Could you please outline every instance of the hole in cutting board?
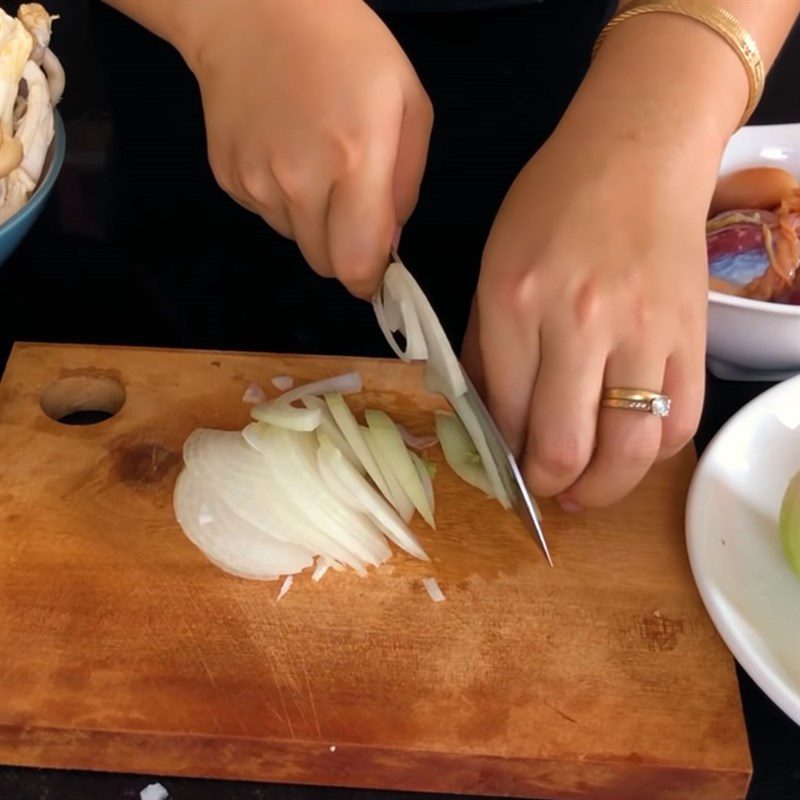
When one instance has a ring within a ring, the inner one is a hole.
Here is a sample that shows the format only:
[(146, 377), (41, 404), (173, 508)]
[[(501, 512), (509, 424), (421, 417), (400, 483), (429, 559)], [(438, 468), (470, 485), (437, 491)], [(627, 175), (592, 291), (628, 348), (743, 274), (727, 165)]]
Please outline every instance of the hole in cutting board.
[(99, 375), (82, 375), (58, 379), (45, 388), (40, 399), (41, 408), (47, 416), (63, 424), (78, 425), (87, 425), (96, 424), (112, 417), (122, 408), (126, 399), (125, 389), (120, 382), (110, 377)]

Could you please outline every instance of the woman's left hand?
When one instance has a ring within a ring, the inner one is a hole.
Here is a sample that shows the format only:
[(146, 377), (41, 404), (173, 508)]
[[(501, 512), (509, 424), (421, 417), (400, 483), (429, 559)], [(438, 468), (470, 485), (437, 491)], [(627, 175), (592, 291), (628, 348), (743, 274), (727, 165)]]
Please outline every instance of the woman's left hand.
[[(465, 343), (464, 358), (468, 370), (483, 387), (491, 411), (513, 450), (523, 458), (523, 473), (534, 495), (557, 496), (563, 508), (573, 511), (615, 503), (635, 487), (657, 458), (673, 455), (689, 441), (697, 427), (703, 403), (707, 284), (705, 218), (716, 177), (718, 154), (659, 152), (658, 147), (636, 139), (607, 140), (596, 131), (560, 128), (522, 170), (500, 208), (485, 249), (477, 295)], [(604, 388), (642, 388), (671, 396), (672, 412), (664, 419), (639, 411), (599, 407)]]

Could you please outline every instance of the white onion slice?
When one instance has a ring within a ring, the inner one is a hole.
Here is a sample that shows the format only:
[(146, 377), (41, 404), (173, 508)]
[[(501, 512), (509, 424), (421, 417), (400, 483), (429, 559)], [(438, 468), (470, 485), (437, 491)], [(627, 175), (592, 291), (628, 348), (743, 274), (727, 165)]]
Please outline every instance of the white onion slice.
[(385, 450), (378, 442), (373, 432), (368, 428), (360, 427), (362, 434), (380, 470), (386, 481), (391, 497), (391, 503), (402, 519), (406, 522), (410, 521), (414, 513), (414, 505), (395, 474), (387, 458)]
[(272, 385), (281, 392), (285, 392), (293, 388), (294, 384), (294, 379), (287, 375), (278, 375), (271, 378)]
[(281, 587), (277, 596), (276, 601), (280, 601), (290, 589), (292, 585), (293, 581), (293, 575), (288, 575), (285, 579)]
[(251, 411), (251, 417), (260, 422), (295, 431), (308, 432), (315, 430), (319, 426), (321, 416), (318, 409), (299, 408), (277, 401), (270, 401), (254, 407)]
[[(303, 514), (303, 505), (297, 506), (273, 479), (264, 456), (249, 445), (239, 431), (227, 431), (198, 429), (189, 436), (184, 445), (184, 460), (188, 469), (214, 490), (223, 501), (249, 523), (281, 541), (299, 545), (311, 552), (324, 555), (346, 564), (362, 574), (365, 569), (364, 561), (332, 537), (326, 528), (322, 528)], [(300, 437), (306, 434), (292, 434)]]
[[(394, 262), (387, 268), (384, 278), (384, 290), (396, 297), (408, 296), (414, 305), (427, 348), (428, 369), (436, 374), (447, 389), (447, 393), (459, 396), (466, 392), (467, 386), (459, 363), (440, 323), (421, 288), (407, 269), (398, 262)], [(402, 298), (400, 304), (402, 309)]]
[[(374, 297), (372, 302), (377, 321), (388, 343), (396, 355), (404, 361), (425, 361), (428, 357), (428, 350), (415, 305), (406, 286), (400, 283), (393, 287), (394, 295), (387, 284)], [(400, 347), (394, 335), (396, 331), (402, 333), (406, 342), (405, 351)]]
[(481, 459), (466, 429), (460, 419), (456, 415), (438, 410), (435, 415), (437, 434), (447, 463), (460, 478), (489, 495), (493, 493)]
[(415, 452), (410, 452), (409, 454), (420, 479), (429, 505), (432, 513), (435, 513), (435, 496), (433, 488), (432, 477), (425, 462)]
[(323, 395), (329, 393), (349, 394), (360, 392), (363, 387), (363, 381), (361, 375), (357, 372), (353, 372), (301, 385), (279, 396), (275, 401), (289, 404), (311, 395)]
[(320, 474), (328, 486), (345, 502), (356, 508), (361, 508), (369, 514), (393, 542), (410, 554), (423, 560), (430, 560), (416, 537), (395, 511), (335, 447), (322, 434), (317, 455)]
[(280, 541), (247, 522), (222, 501), (212, 487), (188, 470), (184, 470), (177, 479), (173, 499), (176, 517), (187, 538), (220, 568), (243, 577), (273, 581), (278, 574), (291, 574), (299, 572), (311, 565), (313, 561), (312, 555), (306, 548)]
[(255, 423), (244, 430), (249, 434), (248, 441), (263, 454), (267, 468), (275, 485), (286, 499), (294, 502), (302, 519), (316, 524), (349, 551), (368, 564), (377, 566), (391, 557), (391, 551), (382, 535), (377, 531), (367, 518), (338, 501), (328, 488), (319, 473), (315, 456), (316, 438), (310, 434), (297, 433)]
[(262, 387), (256, 383), (250, 383), (244, 393), (242, 398), (243, 402), (250, 404), (259, 404), (266, 401), (267, 397)]
[(375, 445), (383, 454), (389, 469), (393, 471), (402, 488), (415, 507), (431, 527), (435, 529), (435, 520), (422, 483), (401, 435), (391, 418), (384, 411), (370, 409), (365, 412), (366, 420), (375, 440)]
[(490, 486), (490, 494), (498, 500), (503, 508), (511, 509), (511, 502), (500, 475), (497, 464), (493, 456), (476, 413), (470, 404), (466, 394), (459, 397), (449, 397), (452, 406), (465, 427), (480, 458)]
[(435, 578), (430, 577), (422, 580), (423, 585), (431, 599), (435, 602), (441, 602), (446, 599), (438, 583)]
[(336, 393), (325, 394), (325, 400), (332, 415), (339, 428), (368, 474), (380, 491), (389, 502), (393, 500), (390, 490), (362, 434), (358, 423), (351, 411), (340, 394)]
[(360, 472), (365, 473), (365, 469), (348, 442), (342, 434), (329, 410), (327, 405), (323, 399), (314, 395), (310, 395), (301, 399), (301, 401), (306, 407), (319, 409), (321, 414), (319, 430), (328, 436), (336, 447), (341, 450)]

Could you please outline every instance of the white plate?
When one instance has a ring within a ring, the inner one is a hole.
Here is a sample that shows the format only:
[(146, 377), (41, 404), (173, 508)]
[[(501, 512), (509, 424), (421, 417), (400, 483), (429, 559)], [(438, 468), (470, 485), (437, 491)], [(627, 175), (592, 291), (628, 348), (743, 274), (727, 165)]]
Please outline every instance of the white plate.
[(800, 578), (791, 569), (783, 553), (778, 530), (779, 509), (788, 481), (800, 468), (800, 375), (769, 389), (738, 412), (717, 434), (700, 460), (689, 491), (686, 516), (687, 544), (692, 570), (703, 601), (717, 629), (739, 663), (770, 698), (800, 726)]
[[(766, 380), (781, 379), (800, 371), (800, 307), (752, 300), (710, 291), (709, 296), (708, 337), (708, 367), (718, 378), (739, 380)], [(741, 129), (730, 139), (723, 156), (720, 168), (721, 176), (745, 167), (762, 166), (782, 167), (800, 178), (800, 123), (778, 125), (750, 126)]]

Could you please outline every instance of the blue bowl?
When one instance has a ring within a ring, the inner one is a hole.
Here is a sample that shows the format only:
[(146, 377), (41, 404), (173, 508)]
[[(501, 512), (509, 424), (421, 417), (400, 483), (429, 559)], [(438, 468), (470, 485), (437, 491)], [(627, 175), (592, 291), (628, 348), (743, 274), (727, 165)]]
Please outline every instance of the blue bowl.
[(54, 125), (55, 131), (39, 184), (24, 206), (0, 226), (0, 266), (12, 254), (40, 215), (51, 192), (63, 165), (66, 148), (66, 137), (64, 125), (59, 112), (54, 111)]

